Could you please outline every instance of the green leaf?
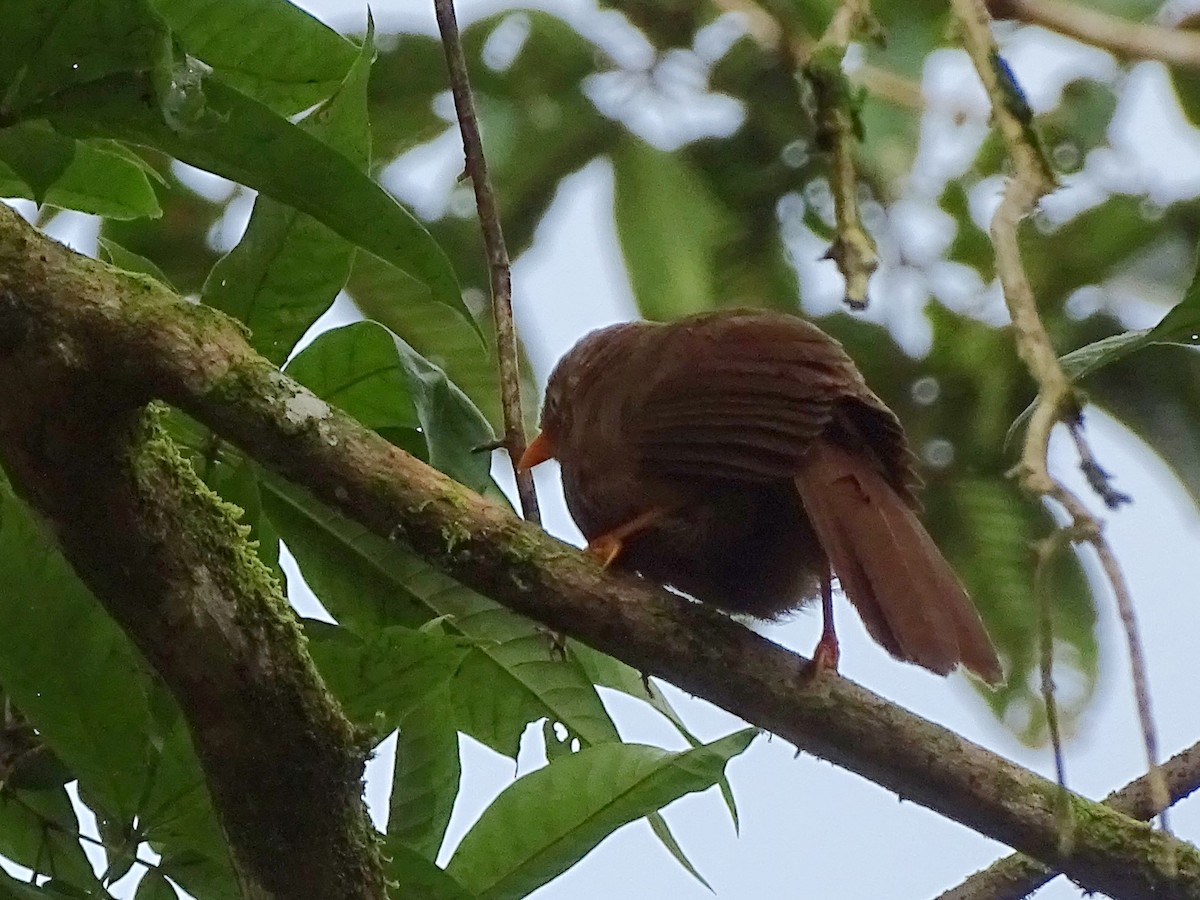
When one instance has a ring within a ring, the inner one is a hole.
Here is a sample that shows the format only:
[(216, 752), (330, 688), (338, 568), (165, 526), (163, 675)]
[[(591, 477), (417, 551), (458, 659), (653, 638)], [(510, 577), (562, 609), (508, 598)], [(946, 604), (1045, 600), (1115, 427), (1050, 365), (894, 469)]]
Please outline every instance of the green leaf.
[(617, 741), (618, 735), (590, 681), (574, 662), (551, 659), (548, 640), (537, 626), (446, 577), (404, 549), (400, 542), (383, 540), (333, 512), (295, 488), (271, 476), (263, 476), (265, 511), (295, 556), (306, 581), (340, 624), (364, 635), (390, 625), (417, 626), (439, 616), (446, 616), (445, 627), (475, 644), (451, 685), (460, 728), (494, 749), (515, 759), (521, 734), (526, 724), (546, 716), (561, 723), (584, 744)]
[(79, 824), (65, 787), (50, 790), (32, 791), (5, 789), (0, 792), (0, 853), (6, 858), (37, 872), (82, 890), (102, 890), (78, 839)]
[(657, 150), (639, 140), (631, 138), (622, 142), (613, 153), (614, 177), (614, 213), (621, 247), (639, 309), (647, 319), (668, 320), (712, 308), (717, 300), (715, 264), (717, 249), (726, 241), (732, 219), (699, 177), (676, 155)]
[(214, 68), (226, 82), (286, 115), (298, 113), (329, 97), (340, 85), (356, 59), (356, 49), (352, 43), (308, 13), (284, 0), (151, 0), (187, 51)]
[[(623, 662), (579, 642), (573, 642), (570, 646), (570, 653), (576, 657), (590, 680), (598, 686), (603, 686), (623, 693), (647, 704), (664, 716), (693, 747), (701, 746), (701, 742), (687, 727), (674, 708), (651, 680)], [(739, 816), (731, 787), (723, 775), (719, 785), (735, 830), (740, 828)], [(677, 856), (682, 864), (703, 883), (707, 884), (686, 860)], [(656, 832), (668, 829), (665, 823), (652, 822)], [(669, 850), (674, 841), (663, 839)]]
[(150, 276), (168, 288), (174, 290), (166, 275), (150, 260), (123, 247), (114, 241), (101, 236), (98, 240), (100, 258), (112, 265), (126, 271)]
[[(1102, 409), (1153, 449), (1173, 471), (1194, 503), (1200, 508), (1200, 356), (1194, 350), (1172, 345), (1147, 353), (1141, 353), (1093, 372), (1085, 383), (1089, 403)], [(1120, 325), (1108, 316), (1080, 323), (1076, 331), (1083, 343)]]
[(60, 130), (78, 136), (115, 138), (156, 148), (183, 161), (247, 185), (316, 218), (339, 235), (412, 276), (424, 286), (423, 299), (448, 305), (474, 324), (464, 303), (451, 263), (423, 226), (385, 191), (360, 170), (355, 162), (262, 104), (209, 76), (198, 86), (180, 90), (179, 108), (166, 122), (147, 78), (117, 76), (58, 94), (37, 110)]
[[(251, 331), (251, 346), (277, 365), (289, 355), (298, 340), (329, 306), (347, 281), (355, 254), (354, 247), (318, 221), (268, 196), (258, 196), (245, 234), (237, 246), (214, 266), (201, 293), (204, 302), (245, 322)], [(302, 123), (302, 127), (365, 168), (369, 164), (370, 130), (367, 118), (366, 91), (373, 55), (373, 31), (369, 31), (357, 59), (332, 97)]]
[(79, 900), (96, 896), (109, 897), (108, 892), (101, 889), (93, 893), (82, 892), (65, 883), (49, 882), (39, 886), (19, 881), (0, 869), (0, 900), (59, 900), (66, 898), (73, 900)]
[(675, 753), (644, 745), (610, 744), (588, 748), (520, 778), (501, 793), (462, 840), (446, 870), (470, 890), (490, 900), (523, 897), (571, 867), (618, 827), (652, 813), (682, 796), (715, 785), (728, 761), (745, 750), (758, 732), (748, 728), (702, 747)]
[(385, 843), (382, 853), (385, 861), (385, 876), (392, 887), (391, 896), (427, 900), (476, 900), (476, 895), (468, 891), (430, 860), (390, 836)]
[(214, 266), (202, 289), (203, 302), (244, 322), (250, 329), (253, 348), (276, 365), (283, 362), (310, 326), (326, 311), (348, 278), (354, 254), (354, 247), (314, 219), (262, 194), (258, 196), (243, 239)]
[(139, 883), (133, 900), (177, 900), (178, 894), (164, 875), (158, 869), (149, 869)]
[(132, 818), (124, 819), (111, 819), (105, 813), (102, 804), (95, 801), (86, 790), (86, 786), (80, 785), (80, 798), (95, 813), (98, 832), (104, 847), (107, 863), (104, 873), (106, 884), (118, 881), (132, 868), (140, 838)]
[(242, 893), (228, 854), (227, 844), (219, 824), (182, 715), (165, 697), (165, 688), (159, 705), (170, 707), (159, 714), (160, 750), (149, 769), (147, 781), (139, 806), (138, 827), (145, 839), (162, 857), (158, 869), (184, 888), (190, 895), (207, 900), (240, 900)]
[(77, 143), (76, 153), (71, 163), (46, 194), (45, 202), (51, 205), (120, 220), (161, 217), (162, 212), (156, 193), (144, 169), (128, 160), (125, 156), (101, 149), (86, 141)]
[[(0, 594), (0, 681), (14, 704), (23, 712), (49, 746), (109, 808), (131, 818), (136, 812), (154, 731), (147, 699), (151, 681), (138, 654), (67, 564), (40, 525), (5, 484), (0, 487), (0, 582), (7, 586)], [(72, 647), (71, 665), (64, 665), (62, 647)]]
[(7, 129), (0, 129), (0, 158), (23, 184), (4, 191), (5, 196), (20, 196), (53, 206), (116, 219), (157, 218), (162, 212), (154, 189), (143, 166), (97, 143), (80, 141), (60, 135), (43, 122), (25, 122)]
[(323, 333), (289, 363), (285, 371), (325, 400), (340, 407), (368, 427), (378, 430), (389, 429), (420, 430), (429, 463), (477, 492), (490, 482), (490, 455), (471, 452), (473, 448), (492, 440), (491, 426), (470, 400), (447, 378), (446, 374), (376, 322), (359, 322)]
[(403, 717), (398, 733), (387, 829), (389, 845), (402, 844), (431, 861), (435, 860), (441, 847), (459, 789), (461, 770), (458, 733), (455, 724), (450, 690), (448, 686), (431, 694)]
[(450, 681), (469, 649), (464, 644), (442, 635), (413, 630), (402, 626), (390, 626), (364, 637), (348, 629), (313, 620), (304, 622), (310, 652), (326, 684), (353, 723), (371, 731), (380, 739), (396, 728), (404, 717)]
[[(1067, 375), (1075, 380), (1080, 380), (1137, 351), (1152, 346), (1200, 346), (1200, 264), (1197, 264), (1193, 279), (1182, 300), (1168, 311), (1159, 323), (1150, 329), (1131, 330), (1108, 336), (1088, 344), (1060, 357), (1059, 361)], [(1010, 442), (1032, 413), (1035, 405), (1031, 402), (1013, 422), (1006, 436), (1006, 442)]]
[[(653, 833), (671, 855), (690, 875), (712, 893), (712, 887), (688, 857), (672, 833), (668, 824), (660, 813), (656, 812), (646, 817)], [(719, 778), (722, 793), (728, 805), (733, 808), (732, 794), (724, 771), (722, 771)]]
[(11, 115), (64, 89), (118, 73), (145, 72), (162, 65), (169, 51), (169, 32), (147, 0), (0, 0), (0, 22), (4, 22), (4, 53), (0, 54), (0, 109)]
[(1154, 345), (1200, 346), (1200, 265), (1198, 265), (1193, 279), (1182, 300), (1168, 311), (1161, 321), (1151, 329), (1130, 331), (1108, 337), (1080, 348), (1059, 359), (1067, 373), (1074, 378), (1081, 378), (1137, 350)]
[(65, 172), (75, 156), (76, 142), (57, 133), (45, 121), (21, 122), (9, 128), (0, 129), (0, 158), (29, 188), (35, 201), (42, 204), (48, 190)]
[(439, 304), (409, 302), (410, 292), (421, 290), (421, 286), (407, 275), (370, 254), (357, 254), (347, 289), (366, 318), (375, 320), (397, 335), (429, 361), (443, 369), (454, 384), (458, 385), (491, 422), (501, 422), (497, 370), (494, 349), (490, 342), (486, 353), (480, 353), (478, 336), (470, 324), (446, 306)]

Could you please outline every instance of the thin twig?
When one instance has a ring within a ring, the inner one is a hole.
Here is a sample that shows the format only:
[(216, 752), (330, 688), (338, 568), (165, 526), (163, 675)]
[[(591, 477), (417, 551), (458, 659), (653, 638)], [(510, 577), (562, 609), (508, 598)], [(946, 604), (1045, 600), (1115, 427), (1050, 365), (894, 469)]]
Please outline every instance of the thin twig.
[(1095, 458), (1082, 433), (1082, 418), (1067, 423), (1080, 458), (1080, 467), (1090, 487), (1104, 502), (1109, 509), (1115, 509), (1124, 504), (1132, 502), (1131, 496), (1120, 491), (1112, 486), (1110, 473), (1101, 466)]
[[(848, 74), (849, 81), (861, 86), (874, 96), (906, 109), (922, 110), (927, 106), (919, 82), (892, 71), (869, 64), (863, 64)], [(783, 28), (774, 16), (754, 0), (713, 0), (715, 6), (740, 18), (748, 36), (764, 50), (778, 51), (784, 40)], [(794, 58), (805, 59), (812, 53), (813, 41), (796, 36), (792, 41), (791, 53)]]
[(496, 198), (489, 176), (465, 60), (452, 0), (433, 0), (440, 32), (464, 148), (466, 173), (471, 178), (488, 261), (504, 422), (504, 444), (513, 465), (523, 518), (536, 523), (541, 523), (535, 487), (531, 473), (517, 470), (516, 464), (526, 448), (520, 393), (520, 377), (517, 345), (512, 310), (510, 262), (501, 226)]
[(1093, 538), (1091, 542), (1097, 554), (1106, 577), (1113, 588), (1120, 617), (1126, 637), (1137, 707), (1146, 755), (1151, 768), (1148, 773), (1154, 802), (1161, 808), (1159, 822), (1164, 831), (1169, 831), (1167, 808), (1169, 804), (1167, 785), (1157, 765), (1158, 751), (1157, 735), (1152, 711), (1144, 653), (1131, 596), (1122, 571), (1111, 548), (1106, 541)]
[[(994, 120), (1015, 168), (990, 226), (997, 271), (1012, 320), (1018, 352), (1040, 388), (1028, 426), (1020, 460), (1014, 471), (1026, 491), (1040, 498), (1051, 498), (1063, 506), (1071, 518), (1074, 531), (1095, 548), (1113, 590), (1129, 644), (1131, 667), (1150, 779), (1157, 777), (1157, 738), (1149, 705), (1144, 660), (1128, 587), (1097, 521), (1079, 498), (1048, 472), (1048, 453), (1051, 430), (1061, 421), (1078, 424), (1081, 418), (1080, 397), (1058, 361), (1057, 354), (1040, 316), (1021, 258), (1018, 232), (1021, 222), (1030, 215), (1041, 198), (1055, 186), (1051, 171), (1031, 126), (1031, 116), (1021, 91), (997, 50), (984, 0), (952, 0), (966, 49), (992, 102)], [(1098, 467), (1080, 432), (1072, 430), (1084, 462)], [(1165, 796), (1166, 786), (1159, 784), (1160, 796)]]
[(868, 302), (868, 282), (879, 264), (874, 242), (862, 224), (858, 206), (858, 179), (854, 159), (854, 148), (861, 131), (849, 82), (841, 66), (848, 46), (857, 32), (878, 29), (866, 0), (842, 0), (824, 34), (808, 58), (803, 70), (813, 90), (816, 103), (816, 143), (819, 148), (829, 153), (831, 162), (830, 185), (834, 203), (837, 236), (825, 257), (835, 261), (845, 280), (845, 304), (855, 311), (865, 308)]
[(1057, 781), (1061, 789), (1059, 799), (1060, 841), (1068, 847), (1074, 831), (1074, 821), (1067, 788), (1065, 764), (1053, 675), (1053, 605), (1046, 583), (1047, 570), (1056, 556), (1070, 540), (1070, 531), (1061, 530), (1038, 542), (1036, 549), (1036, 564), (1034, 580), (1034, 591), (1039, 611), (1041, 691), (1045, 708), (1046, 721), (1053, 751)]
[(1135, 22), (1094, 9), (1087, 5), (1056, 0), (992, 0), (988, 5), (995, 17), (1016, 19), (1031, 24), (1035, 24), (1088, 44), (1107, 50), (1122, 58), (1159, 60), (1164, 63), (1200, 69), (1200, 32)]
[(849, 73), (850, 80), (866, 89), (872, 97), (882, 99), (892, 104), (918, 113), (924, 111), (928, 105), (919, 82), (890, 70), (869, 64), (865, 64)]
[[(1156, 785), (1160, 779), (1144, 775), (1111, 794), (1104, 800), (1104, 804), (1128, 816), (1145, 821), (1163, 813), (1169, 805), (1179, 802), (1200, 788), (1200, 742), (1177, 754), (1158, 768), (1169, 790), (1167, 797), (1159, 796)], [(1022, 853), (1013, 853), (974, 875), (939, 896), (935, 900), (1021, 900), (1054, 878), (1059, 873)]]
[[(814, 44), (810, 36), (790, 33), (781, 22), (755, 0), (716, 0), (719, 7), (742, 16), (748, 35), (765, 50), (783, 50), (794, 65), (798, 62), (812, 90), (815, 103), (815, 145), (830, 156), (830, 187), (834, 202), (836, 237), (824, 257), (836, 263), (846, 283), (845, 302), (851, 309), (860, 310), (868, 304), (868, 280), (879, 264), (874, 242), (862, 224), (858, 206), (858, 181), (854, 158), (854, 143), (861, 137), (850, 79), (841, 66), (851, 40), (861, 31), (874, 38), (880, 31), (867, 0), (841, 0), (822, 38)], [(922, 106), (920, 87), (881, 70), (864, 67), (856, 81), (865, 88), (874, 82), (883, 86), (893, 103), (900, 96), (905, 106)]]

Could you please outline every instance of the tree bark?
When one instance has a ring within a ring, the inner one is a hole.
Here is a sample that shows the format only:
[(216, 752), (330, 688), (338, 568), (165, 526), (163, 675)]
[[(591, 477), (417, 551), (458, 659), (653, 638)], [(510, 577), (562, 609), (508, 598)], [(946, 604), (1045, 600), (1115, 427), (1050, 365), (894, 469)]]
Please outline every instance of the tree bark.
[(126, 305), (118, 291), (134, 297), (157, 293), (144, 282), (117, 282), (100, 268), (35, 235), (7, 206), (0, 204), (0, 428), (0, 458), (15, 490), (47, 520), (67, 559), (169, 688), (184, 715), (246, 897), (283, 898), (335, 897), (380, 900), (386, 896), (376, 834), (362, 802), (362, 774), (370, 743), (351, 726), (325, 688), (304, 647), (303, 637), (280, 588), (250, 545), (233, 509), (204, 485), (157, 423), (158, 412), (146, 406), (154, 385), (110, 376), (119, 349), (85, 339), (66, 323), (86, 307), (116, 324), (135, 309), (150, 315), (153, 306)]

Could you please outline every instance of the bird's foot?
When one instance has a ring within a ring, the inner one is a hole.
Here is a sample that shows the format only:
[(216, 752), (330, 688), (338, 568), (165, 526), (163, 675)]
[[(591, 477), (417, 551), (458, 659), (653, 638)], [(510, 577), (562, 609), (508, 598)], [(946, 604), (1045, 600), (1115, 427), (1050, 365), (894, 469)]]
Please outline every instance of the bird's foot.
[(836, 637), (833, 633), (825, 632), (814, 649), (808, 673), (810, 677), (816, 677), (825, 672), (837, 672), (840, 655), (839, 645)]
[(621, 553), (627, 540), (650, 528), (669, 512), (665, 507), (654, 506), (619, 526), (590, 540), (584, 552), (602, 567), (607, 568), (612, 565)]
[(584, 551), (585, 554), (603, 568), (608, 568), (619, 556), (623, 546), (623, 539), (610, 533), (600, 536), (589, 542)]

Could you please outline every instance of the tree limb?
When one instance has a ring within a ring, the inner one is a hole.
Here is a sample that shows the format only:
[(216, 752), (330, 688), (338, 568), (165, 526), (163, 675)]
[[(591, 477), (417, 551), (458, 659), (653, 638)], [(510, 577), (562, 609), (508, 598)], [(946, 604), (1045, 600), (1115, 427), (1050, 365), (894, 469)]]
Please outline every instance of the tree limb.
[[(1059, 873), (1018, 852), (971, 876), (959, 885), (940, 895), (936, 900), (1021, 900), (1054, 878)], [(1171, 805), (1178, 802), (1200, 788), (1200, 744), (1196, 744), (1174, 756), (1158, 768), (1166, 779)], [(1150, 776), (1144, 775), (1106, 797), (1105, 804), (1133, 818), (1148, 822), (1164, 810), (1156, 801), (1156, 792)]]
[[(120, 283), (94, 262), (83, 263), (37, 235), (8, 207), (0, 204), (0, 397), (0, 458), (15, 490), (49, 522), (66, 558), (164, 681), (182, 709), (246, 897), (383, 899), (385, 892), (377, 839), (361, 799), (363, 767), (369, 748), (326, 691), (305, 649), (298, 626), (277, 584), (249, 544), (234, 510), (204, 485), (161, 430), (154, 410), (145, 407), (156, 385), (104, 376), (106, 349), (70, 324), (85, 293), (98, 305), (89, 307), (115, 325), (154, 316), (162, 301), (157, 283), (126, 276)], [(221, 355), (221, 347), (194, 347), (193, 352)]]
[[(1071, 846), (1062, 844), (1054, 813), (1059, 787), (831, 673), (806, 682), (807, 662), (717, 612), (630, 577), (605, 573), (574, 550), (450, 480), (329, 406), (252, 352), (237, 324), (212, 310), (186, 302), (159, 285), (79, 256), (34, 231), (10, 209), (0, 206), (0, 354), (8, 359), (33, 350), (67, 346), (62, 362), (109, 396), (163, 398), (193, 415), (255, 458), (379, 535), (399, 540), (459, 581), (517, 611), (694, 693), (797, 745), (1068, 873), (1079, 883), (1117, 898), (1200, 898), (1200, 854), (1191, 846), (1076, 795), (1069, 795), (1077, 828)], [(163, 637), (140, 617), (126, 623), (147, 646)], [(179, 654), (163, 654), (162, 666), (186, 665)], [(0, 404), (18, 402), (7, 392)]]

